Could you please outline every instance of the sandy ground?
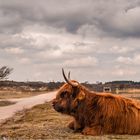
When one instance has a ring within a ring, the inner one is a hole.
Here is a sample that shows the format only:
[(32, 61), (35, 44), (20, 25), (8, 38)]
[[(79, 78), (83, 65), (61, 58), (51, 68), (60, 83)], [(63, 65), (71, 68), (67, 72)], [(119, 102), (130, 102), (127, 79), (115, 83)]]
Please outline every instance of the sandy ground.
[[(130, 140), (135, 139), (140, 139), (140, 135), (131, 136), (129, 135), (107, 135), (94, 137), (92, 136), (81, 135), (81, 133), (75, 133), (71, 130), (67, 128), (67, 124), (69, 123), (71, 119), (70, 117), (66, 115), (62, 115), (62, 114), (55, 111), (52, 107), (51, 103), (46, 102), (51, 100), (55, 97), (56, 93), (57, 92), (51, 92), (49, 93), (43, 94), (31, 97), (18, 99), (9, 99), (10, 101), (14, 101), (18, 102), (16, 104), (5, 107), (0, 107), (0, 121), (2, 121), (0, 125), (0, 139), (10, 139), (51, 139), (49, 140), (54, 139), (67, 139), (84, 140), (88, 139), (88, 140), (92, 139), (99, 140), (109, 140), (126, 139)], [(122, 96), (129, 97), (134, 97), (132, 98), (140, 97), (140, 94), (121, 94)], [(15, 111), (16, 113), (18, 110), (19, 112), (14, 115)], [(32, 108), (30, 109), (23, 109), (25, 108)], [(15, 115), (12, 117), (10, 116)], [(5, 119), (8, 118), (10, 119)]]
[(67, 127), (68, 123), (71, 121), (71, 117), (57, 112), (53, 109), (51, 103), (47, 103), (40, 104), (35, 106), (30, 109), (26, 109), (21, 111), (17, 113), (12, 117), (0, 124), (0, 140), (49, 140), (140, 140), (140, 135), (106, 135), (98, 136), (82, 135), (82, 134), (77, 132), (77, 133)]
[(26, 108), (30, 108), (38, 104), (42, 104), (42, 103), (50, 101), (55, 97), (56, 93), (57, 92), (48, 92), (48, 93), (35, 96), (26, 98), (14, 99), (8, 99), (8, 101), (12, 101), (16, 102), (16, 104), (8, 106), (2, 107), (0, 107), (0, 121), (1, 121), (8, 118), (13, 116), (16, 112), (22, 110)]

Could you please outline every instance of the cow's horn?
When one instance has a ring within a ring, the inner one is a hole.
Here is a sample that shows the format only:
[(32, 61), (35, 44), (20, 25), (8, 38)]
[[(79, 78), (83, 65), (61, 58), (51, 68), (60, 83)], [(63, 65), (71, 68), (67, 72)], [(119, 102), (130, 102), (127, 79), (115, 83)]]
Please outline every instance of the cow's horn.
[[(64, 69), (62, 67), (62, 73), (65, 80), (65, 81), (73, 87), (77, 87), (78, 85), (78, 83), (74, 83), (67, 79), (67, 77), (65, 75)], [(69, 75), (70, 77), (70, 74)]]
[(70, 70), (68, 74), (68, 78), (70, 81)]

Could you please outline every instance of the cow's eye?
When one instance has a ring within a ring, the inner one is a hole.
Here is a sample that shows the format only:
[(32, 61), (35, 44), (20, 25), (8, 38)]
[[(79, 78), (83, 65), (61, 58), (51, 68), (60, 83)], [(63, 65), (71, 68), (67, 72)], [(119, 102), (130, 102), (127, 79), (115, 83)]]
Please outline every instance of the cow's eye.
[(64, 98), (67, 92), (65, 91), (61, 93), (60, 96), (62, 98)]

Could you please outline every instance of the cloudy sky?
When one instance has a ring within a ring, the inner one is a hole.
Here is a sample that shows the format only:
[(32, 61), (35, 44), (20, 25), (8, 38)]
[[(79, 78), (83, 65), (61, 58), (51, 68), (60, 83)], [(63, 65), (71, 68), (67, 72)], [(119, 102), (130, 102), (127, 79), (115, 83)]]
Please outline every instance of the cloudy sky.
[(0, 0), (0, 66), (6, 65), (15, 69), (9, 78), (13, 80), (24, 81), (30, 80), (31, 81), (62, 81), (63, 79), (61, 72), (61, 68), (64, 67), (66, 72), (71, 71), (71, 77), (81, 82), (87, 81), (92, 82), (101, 81), (103, 82), (117, 80), (129, 80), (140, 81), (140, 0), (85, 0), (23, 0), (25, 1), (17, 0)]

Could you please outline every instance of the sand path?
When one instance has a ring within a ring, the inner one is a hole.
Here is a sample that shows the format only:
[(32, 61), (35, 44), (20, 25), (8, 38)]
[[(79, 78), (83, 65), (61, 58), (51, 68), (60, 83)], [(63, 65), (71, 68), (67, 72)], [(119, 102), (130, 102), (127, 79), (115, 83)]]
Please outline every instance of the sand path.
[(22, 110), (26, 108), (30, 108), (34, 106), (35, 105), (43, 103), (47, 101), (47, 102), (52, 100), (55, 96), (56, 94), (56, 90), (55, 92), (51, 92), (44, 94), (39, 95), (26, 98), (14, 99), (8, 99), (8, 101), (14, 101), (17, 103), (15, 104), (3, 107), (0, 107), (0, 121), (1, 121), (8, 118), (13, 116), (16, 112)]

